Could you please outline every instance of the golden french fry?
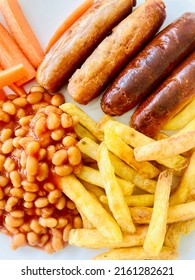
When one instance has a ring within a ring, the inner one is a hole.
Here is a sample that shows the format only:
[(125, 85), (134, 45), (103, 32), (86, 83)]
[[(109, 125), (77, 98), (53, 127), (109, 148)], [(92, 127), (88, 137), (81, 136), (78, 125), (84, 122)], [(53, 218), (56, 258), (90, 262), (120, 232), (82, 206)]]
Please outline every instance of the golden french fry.
[(97, 139), (91, 134), (89, 130), (88, 130), (84, 127), (78, 123), (74, 128), (75, 131), (79, 139), (82, 139), (83, 137), (87, 137), (93, 140), (93, 141), (97, 141)]
[(170, 205), (180, 204), (186, 202), (192, 191), (193, 193), (193, 189), (195, 189), (195, 152), (191, 155), (190, 162), (188, 166), (183, 175), (178, 187), (176, 189), (171, 195), (170, 198)]
[[(84, 165), (80, 173), (76, 175), (78, 178), (95, 185), (100, 187), (104, 189), (105, 187), (99, 170), (95, 169), (92, 168)], [(122, 190), (125, 195), (129, 195), (132, 194), (134, 187), (134, 185), (128, 180), (127, 180), (120, 178), (117, 177), (117, 182), (120, 186)]]
[(104, 189), (93, 184), (88, 182), (81, 179), (78, 180), (84, 185), (84, 186), (88, 191), (94, 193), (94, 194), (100, 201), (100, 197), (103, 195), (105, 195), (105, 191)]
[(195, 118), (193, 119), (187, 124), (185, 124), (187, 125), (172, 135), (177, 136), (178, 136), (190, 131), (195, 131)]
[[(154, 200), (154, 195), (150, 194), (145, 194), (141, 195), (125, 195), (124, 197), (127, 204), (127, 205), (132, 207), (132, 206), (149, 207), (153, 206)], [(100, 197), (100, 201), (106, 204), (108, 204), (108, 200), (107, 196), (103, 195)]]
[(92, 259), (97, 260), (169, 260), (176, 259), (178, 255), (178, 253), (174, 250), (171, 248), (163, 246), (161, 251), (158, 256), (153, 256), (147, 255), (143, 248), (143, 247), (120, 248), (112, 249), (107, 252), (98, 255), (94, 258)]
[(129, 146), (117, 135), (111, 130), (107, 127), (104, 131), (104, 135), (107, 148), (121, 159), (124, 161), (133, 168), (140, 174), (146, 178), (153, 178), (157, 177), (160, 171), (153, 165), (150, 163), (146, 161), (141, 163), (139, 162), (135, 159), (133, 149)]
[(149, 225), (149, 227), (143, 247), (147, 254), (153, 256), (158, 256), (160, 252), (163, 245), (166, 231), (167, 221), (167, 215), (169, 204), (169, 197), (171, 189), (172, 182), (173, 176), (173, 172), (170, 170), (164, 170), (159, 176), (155, 193), (154, 198), (154, 203), (152, 215)]
[(82, 211), (78, 206), (77, 204), (77, 209), (79, 212), (79, 213), (81, 216), (83, 224), (83, 228), (86, 229), (94, 229), (94, 226), (83, 213)]
[(99, 231), (95, 229), (73, 229), (70, 231), (69, 238), (69, 244), (75, 246), (79, 247), (96, 249), (107, 248), (120, 248), (138, 246), (144, 245), (143, 244), (148, 228), (148, 226), (140, 226), (136, 228), (136, 232), (131, 234), (129, 233), (123, 233), (123, 239), (121, 242), (117, 243), (113, 243), (108, 240), (102, 235), (101, 235)]
[(137, 161), (156, 160), (164, 158), (169, 158), (178, 154), (183, 153), (195, 147), (195, 131), (191, 131), (186, 133), (185, 133), (178, 136), (171, 136), (168, 138), (161, 140), (155, 142), (150, 144), (138, 147), (134, 149), (134, 154)]
[(165, 238), (165, 243), (164, 241), (165, 246), (172, 247), (170, 248), (177, 249), (178, 247), (179, 242), (181, 235), (182, 234), (188, 234), (193, 231), (195, 230), (195, 219), (192, 219), (187, 221), (170, 224), (168, 227)]
[(195, 99), (194, 99), (184, 107), (177, 115), (167, 122), (163, 129), (168, 130), (178, 130), (182, 128), (186, 125), (194, 118), (195, 118)]
[(62, 104), (60, 107), (61, 110), (69, 114), (69, 115), (78, 117), (79, 121), (80, 124), (84, 127), (96, 138), (100, 141), (103, 141), (104, 137), (102, 132), (98, 129), (97, 124), (94, 120), (93, 120), (82, 110), (79, 107), (72, 103), (67, 103), (69, 102)]
[[(111, 159), (116, 174), (120, 177), (124, 179), (126, 179), (130, 181), (141, 189), (150, 193), (154, 193), (155, 191), (156, 185), (156, 181), (154, 180), (145, 178), (133, 169), (117, 156), (110, 152), (109, 155)], [(97, 152), (99, 145), (95, 142), (88, 138), (82, 138), (77, 144), (81, 152), (85, 154), (95, 160), (97, 160)]]
[(113, 218), (103, 207), (84, 187), (74, 175), (68, 175), (62, 178), (61, 186), (62, 190), (76, 205), (82, 212), (85, 216), (94, 226), (96, 228), (100, 231), (102, 235), (106, 237), (112, 242), (121, 242), (123, 237), (122, 238), (122, 233), (120, 228), (116, 222)]
[(105, 143), (103, 142), (102, 142), (99, 147), (97, 157), (98, 164), (106, 194), (108, 198), (108, 202), (110, 209), (112, 212), (114, 217), (120, 226), (122, 230), (122, 231), (131, 233), (136, 231), (135, 230), (135, 226), (132, 221), (130, 210), (127, 205), (124, 198), (123, 192), (119, 184), (115, 175), (113, 166), (109, 157), (109, 153)]
[[(167, 222), (168, 224), (193, 219), (195, 218), (195, 201), (191, 201), (183, 204), (174, 205), (169, 207), (168, 209)], [(141, 224), (146, 224), (150, 223), (151, 218), (152, 214), (153, 208), (147, 207), (132, 207), (131, 209), (131, 213), (134, 223)]]
[[(107, 119), (107, 122), (105, 118), (105, 120), (100, 128), (104, 131), (106, 130), (104, 129), (110, 129), (116, 134), (127, 144), (133, 147), (134, 148), (152, 143), (156, 142), (155, 141), (154, 139), (150, 138), (145, 135), (126, 125), (122, 123), (115, 121)], [(186, 159), (180, 155), (176, 155), (170, 158), (162, 159), (159, 156), (156, 161), (161, 164), (167, 167), (176, 171), (178, 171), (182, 170), (186, 167), (188, 163)]]

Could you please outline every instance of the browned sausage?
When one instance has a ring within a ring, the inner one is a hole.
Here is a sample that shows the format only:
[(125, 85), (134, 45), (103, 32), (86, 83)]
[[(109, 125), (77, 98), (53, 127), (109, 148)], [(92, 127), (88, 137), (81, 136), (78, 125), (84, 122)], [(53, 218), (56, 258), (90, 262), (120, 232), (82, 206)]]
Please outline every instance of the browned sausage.
[(117, 25), (114, 29), (111, 35), (104, 39), (84, 63), (81, 68), (77, 70), (71, 78), (68, 87), (68, 91), (71, 97), (77, 102), (82, 104), (86, 104), (99, 95), (109, 83), (129, 61), (146, 43), (157, 32), (164, 21), (166, 16), (165, 7), (163, 0), (147, 0), (142, 4), (130, 15)]
[(68, 80), (77, 68), (79, 68), (85, 60), (92, 52), (99, 43), (103, 40), (116, 24), (117, 24), (129, 14), (131, 13), (134, 4), (133, 0), (100, 0), (95, 2), (89, 10), (78, 20), (72, 26), (52, 48), (45, 57), (37, 72), (37, 82), (51, 92), (57, 92)]
[(184, 106), (190, 102), (195, 95), (195, 51), (193, 51), (185, 60), (184, 62), (180, 64), (164, 82), (150, 95), (141, 103), (135, 111), (131, 118), (131, 125), (132, 127), (148, 136), (152, 137), (155, 136), (158, 131), (162, 129), (166, 122), (178, 113)]
[(121, 115), (134, 107), (150, 92), (155, 89), (155, 88), (163, 78), (171, 72), (178, 64), (181, 61), (195, 48), (195, 13), (186, 13), (179, 18), (163, 30), (135, 57), (119, 75), (109, 87), (104, 94), (101, 101), (102, 110), (107, 114), (112, 115)]

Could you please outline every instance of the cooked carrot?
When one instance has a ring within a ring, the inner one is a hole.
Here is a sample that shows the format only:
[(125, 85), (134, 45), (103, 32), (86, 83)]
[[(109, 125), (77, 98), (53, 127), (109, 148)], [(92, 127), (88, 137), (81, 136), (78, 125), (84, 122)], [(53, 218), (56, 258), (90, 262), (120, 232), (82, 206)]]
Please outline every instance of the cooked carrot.
[(17, 86), (17, 85), (13, 83), (7, 86), (9, 87), (9, 88), (19, 96), (23, 96), (27, 95), (26, 91), (21, 87)]
[(4, 93), (3, 89), (0, 89), (0, 100), (6, 101), (7, 100), (5, 92)]
[(55, 32), (53, 36), (51, 38), (48, 44), (46, 49), (46, 53), (49, 51), (54, 44), (65, 32), (67, 30), (89, 9), (93, 4), (94, 2), (94, 0), (85, 0), (82, 4), (71, 13), (64, 21)]
[(23, 65), (24, 64), (19, 64), (15, 66), (14, 66), (2, 71), (0, 71), (0, 89), (19, 80), (26, 76), (26, 70)]
[(39, 66), (43, 59), (44, 55), (44, 53), (35, 35), (32, 30), (23, 13), (19, 5), (17, 0), (1, 0), (0, 3), (0, 9), (2, 13), (7, 25), (15, 40), (33, 66), (36, 68)]
[(0, 22), (0, 63), (4, 70), (18, 64), (23, 64), (27, 72), (27, 73), (26, 77), (22, 79), (23, 80), (17, 82), (17, 86), (20, 86), (36, 77), (36, 72), (34, 68), (30, 63), (23, 53), (10, 34), (4, 27)]

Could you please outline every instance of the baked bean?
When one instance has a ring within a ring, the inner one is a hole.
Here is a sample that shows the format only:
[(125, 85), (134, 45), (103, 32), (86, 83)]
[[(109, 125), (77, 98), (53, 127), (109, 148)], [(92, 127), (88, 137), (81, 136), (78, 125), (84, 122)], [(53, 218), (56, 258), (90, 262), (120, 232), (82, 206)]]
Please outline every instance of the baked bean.
[(55, 204), (62, 195), (62, 192), (60, 190), (56, 189), (52, 191), (51, 191), (48, 196), (48, 199), (51, 204)]
[(24, 209), (25, 208), (29, 209), (33, 208), (34, 205), (33, 202), (25, 202), (27, 201), (23, 202)]
[(73, 210), (76, 208), (75, 203), (70, 200), (67, 200), (67, 208)]
[(13, 146), (18, 149), (20, 149), (21, 148), (20, 141), (22, 138), (23, 137), (15, 137), (13, 140)]
[(49, 174), (49, 168), (47, 163), (46, 162), (42, 162), (44, 163), (39, 164), (38, 175), (37, 173), (36, 179), (39, 181), (43, 181), (48, 178)]
[(52, 105), (57, 107), (61, 105), (65, 102), (65, 99), (63, 95), (59, 93), (57, 94), (56, 94), (52, 97), (51, 102)]
[(65, 164), (60, 166), (55, 166), (54, 171), (55, 169), (56, 174), (60, 176), (66, 176), (72, 173), (73, 169), (72, 166), (69, 165), (69, 164)]
[(82, 170), (83, 167), (82, 160), (79, 164), (73, 167), (73, 172), (75, 175), (79, 174)]
[(38, 91), (34, 91), (33, 93), (28, 94), (27, 99), (27, 100), (29, 103), (30, 104), (35, 104), (41, 101), (43, 97), (43, 96), (42, 92)]
[(28, 143), (27, 143), (26, 147), (26, 151), (25, 149), (27, 155), (31, 156), (35, 156), (39, 153), (40, 149), (40, 143), (36, 141), (32, 141)]
[(38, 161), (35, 157), (31, 156), (27, 156), (26, 166), (26, 170), (27, 174), (32, 175), (32, 176), (37, 174), (39, 169), (39, 166)]
[(2, 188), (0, 186), (0, 200), (2, 200), (4, 196), (4, 194)]
[(9, 180), (7, 177), (3, 176), (0, 175), (0, 186), (3, 187), (4, 187), (8, 184)]
[(32, 105), (33, 111), (36, 111), (34, 112), (38, 111), (43, 108), (46, 108), (48, 104), (46, 103), (48, 102), (39, 102), (41, 103), (37, 103)]
[(26, 202), (30, 202), (34, 201), (37, 196), (37, 194), (35, 193), (29, 192), (25, 192), (23, 197)]
[(50, 130), (58, 129), (59, 128), (61, 123), (60, 116), (57, 114), (52, 112), (49, 116), (48, 114), (47, 121), (47, 128)]
[(16, 108), (14, 104), (12, 104), (14, 103), (10, 101), (6, 101), (3, 105), (2, 109), (7, 113), (10, 115), (15, 115), (16, 113)]
[(24, 217), (24, 211), (22, 210), (15, 210), (11, 212), (10, 211), (11, 216), (15, 218), (20, 218)]
[(35, 125), (34, 131), (36, 136), (39, 137), (46, 132), (46, 117), (40, 117), (37, 121)]
[(65, 136), (62, 142), (65, 147), (70, 147), (75, 145), (76, 143), (76, 139), (74, 137), (70, 136)]
[(44, 183), (43, 187), (46, 191), (50, 192), (54, 190), (55, 189), (55, 185), (51, 183), (47, 182), (48, 183)]
[(17, 97), (19, 98), (15, 98), (13, 101), (13, 102), (17, 107), (24, 108), (28, 103), (27, 99), (24, 97)]
[(9, 172), (13, 171), (16, 167), (16, 163), (14, 159), (9, 157), (8, 157), (5, 162), (4, 165), (5, 170), (8, 172)]
[(4, 210), (5, 209), (6, 201), (7, 200), (3, 199), (1, 200), (0, 201), (0, 210)]
[(7, 225), (6, 223), (5, 226), (8, 231), (9, 232), (10, 232), (15, 235), (16, 234), (20, 233), (19, 232), (19, 229), (17, 228), (12, 227)]
[(81, 161), (81, 153), (79, 149), (77, 148), (79, 147), (73, 146), (71, 147), (67, 150), (68, 158), (68, 160), (70, 164), (70, 165), (74, 166), (79, 164)]
[(3, 142), (7, 140), (13, 136), (13, 129), (9, 128), (6, 128), (2, 130), (1, 135), (1, 141)]
[(14, 147), (13, 144), (13, 138), (11, 138), (7, 140), (2, 144), (2, 146), (1, 150), (3, 154), (8, 154), (12, 152)]
[(15, 130), (15, 136), (18, 137), (22, 137), (26, 136), (26, 135), (28, 131), (27, 130), (23, 128), (18, 128), (20, 129)]
[(53, 156), (52, 161), (53, 164), (58, 166), (64, 164), (67, 160), (68, 157), (67, 152), (65, 149), (61, 149), (57, 151), (56, 151)]
[(52, 241), (52, 246), (55, 252), (59, 251), (59, 250), (63, 249), (64, 245), (63, 246), (63, 241), (62, 236), (60, 237), (52, 236), (52, 240), (51, 243)]
[(45, 114), (49, 115), (50, 114), (53, 112), (54, 113), (61, 115), (63, 113), (62, 110), (52, 105), (49, 105), (45, 108), (44, 109)]
[(19, 121), (19, 123), (21, 126), (25, 126), (29, 125), (29, 124), (33, 117), (33, 115), (29, 115), (29, 116), (22, 117)]
[(23, 218), (18, 218), (12, 217), (12, 216), (8, 214), (8, 216), (7, 214), (5, 218), (5, 222), (8, 226), (15, 227), (13, 228), (21, 226), (23, 224), (24, 220)]
[(10, 192), (11, 195), (16, 197), (19, 198), (24, 198), (24, 194), (25, 194), (24, 190), (21, 188), (17, 188), (15, 187), (11, 189)]
[[(4, 170), (4, 165), (6, 158), (5, 156), (0, 154), (0, 172)], [(0, 175), (0, 177), (1, 177), (1, 176)], [(1, 184), (0, 183), (0, 185), (1, 185)]]
[(47, 158), (48, 160), (52, 160), (54, 154), (56, 150), (56, 147), (53, 145), (49, 145), (47, 149)]
[(57, 229), (61, 229), (65, 227), (68, 223), (68, 219), (64, 218), (65, 217), (60, 217), (59, 219), (58, 217), (58, 222), (56, 227)]
[(12, 183), (15, 188), (19, 188), (21, 185), (22, 179), (20, 173), (17, 171), (15, 170), (10, 173), (10, 178)]
[(60, 140), (64, 137), (65, 133), (65, 130), (61, 128), (53, 130), (51, 134), (51, 138), (55, 141), (59, 141)]
[(46, 92), (44, 92), (43, 95), (43, 100), (49, 104), (50, 103), (52, 98), (51, 94), (50, 94)]
[(68, 128), (72, 126), (73, 126), (73, 120), (71, 116), (65, 113), (64, 112), (61, 116), (61, 124), (63, 128)]
[(27, 235), (27, 239), (28, 243), (32, 246), (38, 245), (39, 241), (39, 237), (36, 233), (31, 231), (32, 232), (28, 232)]
[(40, 224), (38, 220), (34, 219), (33, 219), (30, 224), (30, 226), (31, 230), (38, 234), (45, 234), (47, 230)]
[(47, 154), (47, 153), (46, 149), (42, 148), (41, 148), (38, 153), (38, 161), (43, 161), (41, 160), (45, 159), (45, 158)]
[(35, 208), (34, 213), (34, 215), (39, 216), (41, 216), (42, 212), (41, 213), (41, 208)]
[(82, 228), (83, 225), (82, 220), (80, 216), (75, 216), (77, 217), (74, 217), (73, 223), (73, 227), (76, 229)]
[(13, 211), (14, 206), (18, 204), (19, 200), (17, 197), (12, 196), (8, 198), (5, 205), (5, 209), (8, 213), (9, 212)]
[(41, 214), (42, 218), (46, 218), (50, 217), (53, 213), (54, 212), (54, 208), (49, 207), (45, 207), (41, 209)]
[(47, 227), (52, 228), (56, 226), (57, 224), (57, 220), (54, 218), (51, 217), (47, 218), (40, 218), (39, 221), (40, 225), (44, 226), (42, 227)]
[(15, 234), (12, 239), (11, 246), (12, 250), (15, 250), (19, 247), (25, 246), (27, 244), (26, 237), (23, 233), (17, 233), (19, 234)]
[(70, 223), (66, 225), (63, 231), (63, 241), (66, 242), (68, 241), (70, 230), (71, 232), (72, 227)]
[(36, 178), (34, 175), (27, 174), (26, 179), (27, 177), (27, 181), (31, 183), (35, 182)]
[(48, 199), (45, 197), (40, 197), (36, 199), (34, 203), (37, 208), (42, 208), (48, 205), (49, 203)]
[(9, 114), (8, 114), (1, 109), (0, 110), (0, 121), (1, 121), (5, 123), (9, 123), (10, 122), (10, 118)]
[(38, 246), (39, 244), (39, 247), (43, 247), (49, 239), (49, 235), (47, 234), (43, 234), (45, 235), (41, 235), (39, 242)]
[(15, 115), (17, 120), (21, 120), (20, 119), (26, 116), (25, 110), (23, 108), (19, 108), (16, 113), (16, 115)]
[(39, 86), (32, 86), (30, 89), (30, 91), (31, 93), (38, 92), (44, 93), (45, 91), (45, 89), (43, 87)]
[(26, 190), (28, 192), (36, 192), (40, 189), (39, 188), (38, 184), (29, 182), (27, 181), (22, 181), (22, 185), (25, 191)]
[(54, 252), (51, 241), (48, 241), (44, 246), (44, 248), (42, 249), (44, 249), (46, 253), (51, 254)]
[(61, 210), (65, 208), (66, 204), (66, 200), (65, 196), (61, 196), (63, 197), (60, 197), (55, 205), (56, 209)]
[(30, 224), (29, 222), (25, 222), (27, 223), (23, 223), (23, 225), (19, 227), (19, 228), (22, 233), (26, 233), (31, 231)]

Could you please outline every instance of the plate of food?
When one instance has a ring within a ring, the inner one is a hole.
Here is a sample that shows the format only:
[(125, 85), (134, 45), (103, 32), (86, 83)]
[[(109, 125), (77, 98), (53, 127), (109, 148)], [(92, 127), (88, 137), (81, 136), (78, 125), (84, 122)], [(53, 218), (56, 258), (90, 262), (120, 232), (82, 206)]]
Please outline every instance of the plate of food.
[(77, 0), (73, 1), (53, 0), (0, 0), (0, 249), (0, 260), (24, 259), (33, 260), (74, 260), (105, 259), (112, 260), (175, 259), (186, 260), (195, 259), (193, 248), (195, 240), (195, 173), (195, 102), (195, 5), (193, 0), (183, 2), (163, 0)]

